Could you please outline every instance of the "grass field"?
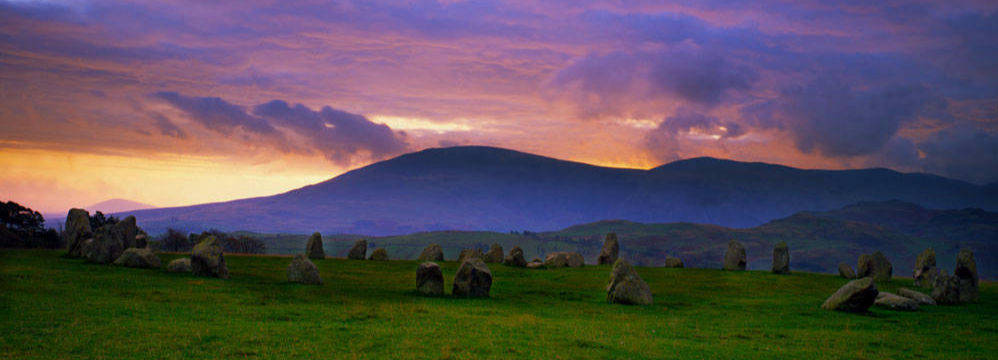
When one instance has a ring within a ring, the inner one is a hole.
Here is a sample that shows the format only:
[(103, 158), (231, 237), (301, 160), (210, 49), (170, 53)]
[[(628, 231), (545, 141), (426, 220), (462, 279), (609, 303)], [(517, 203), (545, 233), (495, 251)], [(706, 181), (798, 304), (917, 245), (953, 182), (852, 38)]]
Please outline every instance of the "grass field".
[[(985, 359), (998, 357), (998, 286), (992, 282), (982, 282), (981, 301), (969, 305), (924, 307), (920, 312), (906, 313), (874, 309), (865, 316), (821, 310), (818, 306), (846, 280), (829, 275), (802, 273), (782, 276), (761, 272), (729, 272), (705, 269), (637, 268), (654, 292), (655, 305), (640, 307), (606, 304), (604, 289), (611, 270), (606, 266), (571, 269), (531, 270), (491, 265), (494, 278), (491, 299), (422, 298), (414, 293), (416, 261), (379, 262), (332, 259), (317, 261), (325, 286), (290, 285), (285, 280), (286, 257), (258, 256), (226, 256), (232, 279), (222, 280), (150, 270), (86, 264), (82, 260), (62, 258), (59, 251), (0, 249), (0, 357), (22, 359), (46, 358), (167, 359), (247, 358), (452, 358), (576, 359), (711, 358)], [(457, 263), (442, 263), (448, 294)], [(911, 285), (911, 280), (901, 279), (877, 287), (888, 290)], [(161, 255), (165, 262), (182, 255)]]

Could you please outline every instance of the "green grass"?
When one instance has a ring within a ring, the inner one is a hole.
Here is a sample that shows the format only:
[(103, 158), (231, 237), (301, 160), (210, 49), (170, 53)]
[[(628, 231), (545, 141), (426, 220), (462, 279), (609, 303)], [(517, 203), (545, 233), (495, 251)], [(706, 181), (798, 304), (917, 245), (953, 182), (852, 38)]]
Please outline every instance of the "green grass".
[[(0, 358), (198, 359), (203, 358), (479, 358), (552, 359), (731, 358), (966, 359), (991, 358), (998, 354), (998, 285), (984, 281), (979, 302), (970, 305), (925, 307), (914, 314), (876, 309), (864, 315), (825, 311), (818, 306), (846, 280), (827, 275), (804, 273), (782, 276), (761, 272), (727, 272), (703, 269), (637, 268), (654, 292), (655, 305), (639, 307), (606, 304), (604, 291), (610, 268), (593, 266), (576, 269), (531, 270), (490, 265), (494, 276), (491, 299), (426, 298), (414, 294), (416, 261), (371, 262), (329, 259), (316, 262), (326, 285), (317, 287), (285, 283), (286, 257), (227, 256), (232, 279), (222, 280), (149, 270), (87, 264), (80, 260), (62, 258), (59, 251), (0, 249)], [(457, 264), (442, 263), (448, 293)], [(879, 287), (889, 290), (912, 283), (902, 278)], [(167, 261), (180, 255), (162, 255)]]

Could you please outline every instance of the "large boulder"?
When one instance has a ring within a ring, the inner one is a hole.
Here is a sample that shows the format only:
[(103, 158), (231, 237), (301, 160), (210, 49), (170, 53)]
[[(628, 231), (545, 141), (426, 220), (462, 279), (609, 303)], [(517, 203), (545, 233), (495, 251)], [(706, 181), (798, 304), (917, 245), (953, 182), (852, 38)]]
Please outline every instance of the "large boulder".
[(322, 281), (320, 277), (319, 272), (315, 264), (302, 254), (297, 254), (292, 259), (287, 269), (287, 277), (289, 282), (313, 285), (321, 285)]
[(483, 261), (487, 263), (502, 263), (504, 259), (504, 251), (501, 245), (494, 243), (490, 248), (490, 250), (483, 255)]
[(367, 241), (362, 239), (356, 241), (352, 248), (349, 250), (347, 258), (355, 260), (363, 260), (366, 258), (367, 246)]
[(780, 242), (774, 247), (773, 254), (772, 272), (778, 274), (786, 274), (790, 273), (789, 265), (790, 257), (788, 246), (785, 242)]
[(958, 282), (960, 302), (972, 302), (977, 300), (979, 296), (979, 278), (973, 252), (968, 249), (961, 249), (957, 256), (956, 266), (954, 269), (954, 277), (956, 277)]
[(934, 282), (934, 277), (938, 272), (936, 265), (936, 256), (933, 249), (927, 249), (917, 256), (916, 263), (913, 272), (914, 285), (919, 286), (931, 286)]
[(114, 262), (115, 265), (138, 268), (159, 268), (162, 264), (160, 258), (147, 248), (127, 248)]
[(876, 288), (874, 279), (869, 277), (853, 280), (840, 288), (827, 299), (821, 306), (824, 309), (851, 312), (865, 312), (869, 307), (873, 305), (879, 292)]
[(324, 259), (326, 256), (323, 246), (323, 242), (322, 240), (321, 233), (315, 231), (310, 237), (307, 243), (306, 248), (306, 253), (309, 259)]
[(101, 264), (108, 264), (116, 260), (123, 253), (126, 248), (126, 244), (121, 237), (119, 232), (115, 232), (115, 225), (109, 224), (103, 226), (97, 230), (94, 238), (86, 240), (81, 247), (81, 251), (84, 258), (89, 262)]
[(191, 272), (192, 268), (190, 258), (178, 258), (168, 263), (166, 269), (170, 272)]
[(484, 255), (479, 249), (463, 249), (460, 253), (457, 261), (462, 264), (466, 260), (473, 258), (483, 259)]
[(523, 250), (519, 247), (515, 245), (510, 251), (509, 255), (505, 257), (504, 262), (507, 266), (522, 267), (526, 267), (527, 263), (523, 254)]
[(884, 254), (877, 250), (874, 254), (864, 254), (859, 257), (856, 273), (857, 277), (873, 277), (876, 282), (888, 282), (891, 278), (893, 269), (891, 264)]
[(548, 268), (569, 267), (580, 267), (584, 266), (584, 260), (582, 256), (575, 252), (555, 252), (547, 255), (544, 261), (544, 266)]
[(897, 289), (897, 294), (904, 297), (914, 300), (922, 305), (935, 305), (936, 303), (931, 297), (923, 293), (917, 291), (902, 287)]
[(129, 215), (115, 224), (111, 229), (114, 236), (119, 237), (124, 244), (126, 248), (144, 248), (147, 246), (146, 237), (143, 231), (137, 226), (137, 222), (134, 216)]
[(723, 270), (745, 270), (747, 264), (746, 255), (746, 251), (743, 245), (739, 242), (735, 240), (730, 240), (723, 259)]
[(216, 277), (225, 279), (229, 277), (229, 273), (224, 259), (223, 250), (219, 240), (214, 236), (208, 236), (192, 249), (191, 262), (192, 273), (197, 276)]
[(374, 250), (369, 258), (369, 260), (381, 261), (385, 261), (389, 260), (388, 254), (386, 249), (384, 248), (378, 248)]
[(434, 243), (429, 245), (422, 251), (417, 260), (421, 262), (427, 262), (444, 261), (444, 257), (442, 249), (440, 245)]
[(646, 282), (641, 278), (630, 264), (625, 259), (618, 259), (614, 264), (611, 273), (611, 278), (607, 288), (607, 302), (614, 303), (632, 305), (648, 305), (652, 304), (653, 300), (650, 288)]
[(886, 292), (879, 292), (874, 303), (876, 306), (892, 310), (905, 311), (914, 311), (918, 310), (919, 306), (918, 302), (912, 299)]
[(856, 278), (856, 275), (851, 266), (845, 263), (839, 263), (838, 266), (838, 271), (840, 276), (847, 279), (852, 279)]
[(955, 276), (949, 276), (945, 271), (941, 271), (935, 278), (932, 291), (931, 296), (936, 303), (942, 305), (954, 305), (960, 303), (960, 294), (959, 279)]
[(665, 265), (663, 265), (667, 268), (683, 268), (684, 264), (682, 260), (676, 257), (671, 256), (667, 256), (665, 260)]
[(615, 233), (611, 232), (606, 235), (604, 243), (598, 258), (597, 265), (614, 264), (618, 258), (619, 252), (619, 242)]
[(82, 243), (86, 240), (92, 238), (94, 235), (90, 225), (89, 214), (86, 210), (74, 208), (69, 210), (61, 237), (63, 242), (67, 245), (68, 256), (75, 257), (83, 257), (81, 249)]
[(489, 269), (483, 260), (477, 257), (472, 257), (462, 262), (455, 276), (453, 284), (452, 293), (454, 296), (467, 297), (488, 297), (492, 282), (492, 275)]
[(417, 292), (423, 295), (434, 296), (438, 296), (443, 295), (444, 289), (444, 279), (439, 265), (433, 262), (422, 262), (417, 269)]

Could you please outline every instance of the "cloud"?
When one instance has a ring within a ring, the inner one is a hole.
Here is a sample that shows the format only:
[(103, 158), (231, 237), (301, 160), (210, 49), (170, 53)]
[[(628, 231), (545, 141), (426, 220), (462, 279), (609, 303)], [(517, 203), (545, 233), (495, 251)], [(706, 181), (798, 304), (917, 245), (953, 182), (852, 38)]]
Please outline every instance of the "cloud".
[(645, 147), (654, 154), (657, 159), (664, 161), (678, 160), (687, 148), (683, 146), (697, 143), (705, 144), (722, 145), (725, 140), (736, 138), (746, 133), (740, 124), (730, 121), (722, 120), (714, 116), (707, 115), (688, 108), (680, 108), (677, 113), (664, 119), (658, 126), (647, 133), (644, 140)]
[[(241, 130), (252, 137), (244, 140), (255, 146), (262, 142), (283, 152), (319, 153), (338, 165), (350, 165), (359, 160), (367, 161), (380, 159), (406, 151), (408, 147), (404, 133), (396, 133), (386, 125), (373, 123), (363, 116), (325, 107), (318, 111), (314, 111), (301, 104), (289, 105), (286, 101), (275, 100), (253, 107), (251, 111), (216, 97), (191, 97), (172, 92), (160, 92), (153, 95), (187, 114), (193, 121), (216, 133), (230, 136)], [(168, 120), (156, 118), (156, 124), (164, 134), (172, 133), (183, 134)]]
[(994, 133), (978, 129), (966, 127), (959, 127), (942, 130), (925, 141), (918, 144), (918, 149), (925, 155), (919, 162), (923, 171), (950, 176), (979, 183), (988, 183), (998, 181), (998, 137)]
[(159, 130), (161, 134), (171, 137), (182, 139), (186, 137), (186, 133), (166, 117), (158, 113), (153, 112), (148, 115), (154, 120), (154, 126)]

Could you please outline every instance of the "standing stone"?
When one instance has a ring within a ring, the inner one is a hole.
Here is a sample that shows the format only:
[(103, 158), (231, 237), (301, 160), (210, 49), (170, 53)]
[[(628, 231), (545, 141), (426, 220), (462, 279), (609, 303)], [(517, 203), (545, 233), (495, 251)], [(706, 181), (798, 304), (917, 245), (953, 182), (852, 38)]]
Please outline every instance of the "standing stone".
[(653, 303), (653, 300), (650, 288), (646, 282), (641, 278), (630, 264), (625, 259), (618, 259), (614, 264), (612, 269), (610, 282), (607, 287), (607, 302), (614, 303), (632, 305), (649, 305)]
[(935, 305), (936, 303), (931, 297), (923, 293), (906, 288), (901, 288), (897, 289), (897, 294), (916, 301), (917, 302), (922, 305)]
[(81, 245), (84, 241), (93, 237), (93, 230), (90, 225), (89, 218), (89, 214), (86, 210), (75, 208), (69, 210), (61, 237), (63, 242), (67, 245), (68, 256), (73, 257), (82, 257)]
[(944, 271), (942, 271), (936, 276), (931, 296), (936, 303), (942, 305), (952, 305), (960, 303), (960, 290), (958, 277), (954, 276), (950, 276)]
[(444, 261), (444, 257), (441, 246), (435, 243), (429, 245), (422, 251), (417, 260), (423, 262), (427, 262)]
[(873, 278), (867, 277), (850, 281), (835, 292), (822, 304), (822, 309), (852, 312), (865, 312), (869, 307), (873, 305), (879, 292), (876, 288)]
[(376, 248), (372, 253), (369, 259), (370, 260), (381, 261), (385, 261), (389, 260), (387, 250), (384, 248)]
[(584, 266), (584, 260), (582, 256), (575, 252), (555, 252), (547, 255), (544, 261), (544, 266), (548, 268), (569, 267), (580, 267)]
[(324, 259), (326, 255), (324, 251), (322, 238), (320, 232), (314, 232), (310, 237), (307, 243), (306, 251), (308, 258), (313, 259)]
[(141, 236), (143, 233), (136, 224), (136, 218), (130, 215), (114, 224), (110, 230), (112, 235), (120, 240), (126, 249), (129, 248), (146, 248), (145, 237)]
[(874, 304), (880, 307), (892, 310), (905, 311), (914, 311), (918, 310), (919, 306), (918, 302), (912, 299), (886, 292), (879, 292), (877, 296)]
[(966, 249), (961, 249), (957, 256), (956, 266), (954, 270), (954, 275), (957, 279), (959, 290), (959, 294), (960, 302), (972, 302), (978, 300), (979, 294), (979, 278), (975, 261), (972, 250)]
[(480, 259), (484, 257), (484, 254), (478, 249), (463, 249), (460, 253), (458, 258), (458, 262), (461, 263), (471, 258), (476, 258)]
[(322, 281), (320, 277), (319, 272), (315, 264), (302, 254), (298, 254), (293, 257), (291, 262), (287, 268), (287, 277), (289, 282), (311, 285), (321, 285)]
[(492, 275), (489, 269), (481, 258), (473, 257), (462, 262), (454, 278), (452, 293), (454, 296), (467, 297), (488, 297), (492, 282)]
[(94, 239), (88, 239), (81, 248), (83, 255), (89, 262), (101, 264), (108, 264), (116, 260), (123, 253), (126, 248), (125, 243), (117, 230), (113, 224), (109, 224), (97, 229)]
[(420, 264), (417, 270), (417, 290), (420, 294), (430, 296), (438, 296), (443, 295), (444, 279), (439, 265), (433, 262), (425, 262)]
[(838, 266), (838, 271), (840, 276), (847, 279), (852, 279), (856, 278), (856, 275), (851, 266), (845, 263), (839, 263)]
[(935, 275), (936, 269), (936, 257), (933, 249), (926, 249), (917, 257), (915, 266), (913, 273), (914, 284), (917, 286), (931, 286), (935, 280), (931, 278)]
[(363, 260), (366, 258), (367, 246), (367, 241), (362, 239), (361, 240), (357, 240), (353, 246), (349, 251), (348, 255), (348, 259), (359, 260)]
[(114, 261), (114, 265), (137, 268), (159, 268), (161, 265), (161, 259), (148, 248), (127, 248), (119, 258)]
[(775, 246), (773, 252), (773, 257), (772, 272), (776, 274), (790, 274), (789, 264), (790, 258), (788, 246), (785, 242), (781, 242)]
[(886, 257), (880, 251), (876, 251), (873, 255), (868, 255), (864, 254), (859, 257), (857, 268), (857, 277), (872, 277), (879, 282), (886, 282), (890, 280), (892, 276), (892, 266)]
[(726, 270), (739, 270), (737, 271), (745, 270), (747, 265), (745, 248), (741, 243), (735, 240), (732, 240), (728, 242), (728, 247), (723, 260), (723, 269)]
[(606, 235), (604, 243), (597, 262), (598, 265), (610, 264), (614, 264), (618, 258), (619, 252), (619, 242), (615, 233), (611, 232)]
[(483, 258), (484, 262), (489, 263), (502, 263), (503, 261), (504, 250), (503, 250), (502, 246), (497, 243), (493, 243), (489, 251), (484, 254)]
[(215, 236), (208, 236), (192, 249), (191, 266), (193, 274), (198, 276), (215, 277), (226, 279), (229, 275), (223, 253), (223, 249), (220, 243)]
[(676, 257), (671, 256), (667, 256), (665, 260), (665, 267), (668, 268), (683, 268), (684, 264), (682, 260)]
[(192, 268), (190, 258), (179, 258), (172, 261), (167, 264), (167, 271), (172, 272), (191, 272)]
[(528, 264), (523, 255), (523, 251), (520, 247), (516, 246), (512, 248), (508, 256), (504, 259), (504, 263), (508, 266), (520, 267), (524, 267)]

